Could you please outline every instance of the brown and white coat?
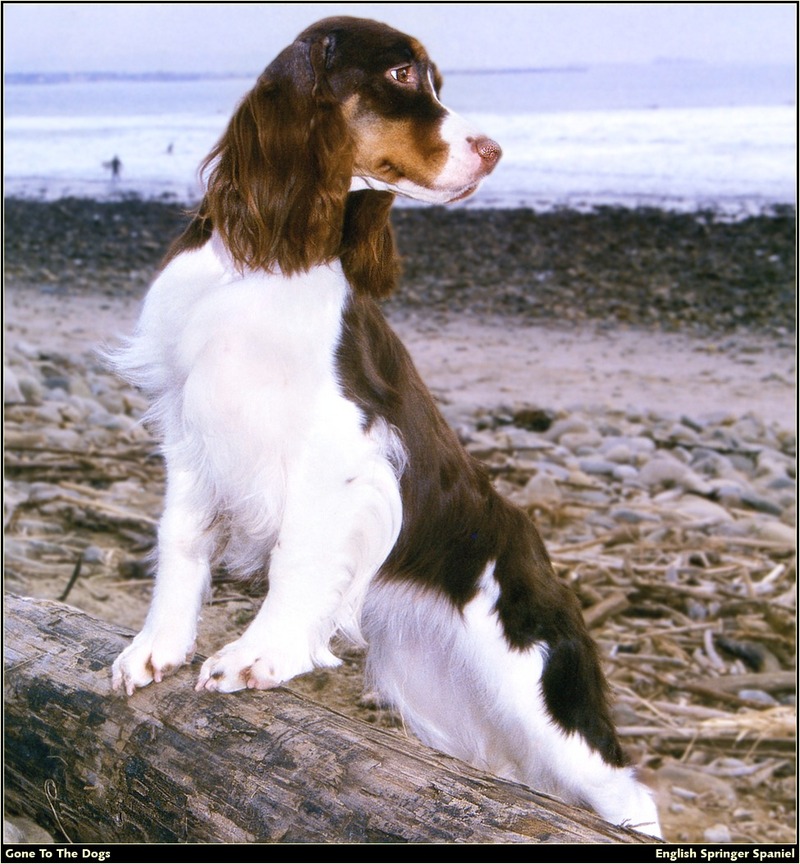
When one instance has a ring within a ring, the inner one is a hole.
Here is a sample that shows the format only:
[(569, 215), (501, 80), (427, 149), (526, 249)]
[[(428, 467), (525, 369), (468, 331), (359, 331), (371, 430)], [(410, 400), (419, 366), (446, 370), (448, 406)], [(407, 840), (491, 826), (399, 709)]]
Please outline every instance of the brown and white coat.
[(328, 644), (337, 631), (369, 645), (368, 673), (422, 741), (487, 770), (592, 807), (610, 821), (659, 834), (655, 805), (626, 764), (610, 717), (605, 679), (574, 594), (555, 577), (540, 536), (526, 515), (496, 494), (483, 467), (467, 455), (445, 422), (376, 301), (393, 291), (397, 269), (388, 217), (395, 194), (441, 204), (469, 196), (495, 166), (502, 150), (439, 102), (440, 75), (419, 42), (380, 23), (333, 17), (306, 29), (262, 74), (206, 162), (207, 192), (194, 220), (173, 248), (147, 298), (135, 336), (113, 357), (119, 371), (150, 394), (168, 470), (154, 598), (142, 631), (114, 664), (113, 685), (131, 693), (188, 661), (194, 652), (197, 622), (215, 562), (245, 577), (267, 576), (269, 588), (262, 607), (244, 634), (203, 663), (197, 687), (217, 691), (272, 687), (317, 667), (337, 664)]

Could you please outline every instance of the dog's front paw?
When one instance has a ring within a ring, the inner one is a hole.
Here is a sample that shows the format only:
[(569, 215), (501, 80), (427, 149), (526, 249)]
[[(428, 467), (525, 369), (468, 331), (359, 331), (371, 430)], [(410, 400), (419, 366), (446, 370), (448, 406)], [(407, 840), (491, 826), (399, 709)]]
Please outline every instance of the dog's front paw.
[(338, 665), (340, 661), (326, 649), (321, 656), (314, 656), (304, 647), (291, 652), (285, 648), (275, 649), (265, 644), (259, 645), (243, 638), (225, 646), (204, 663), (195, 689), (224, 692), (232, 692), (243, 689), (271, 689), (320, 665), (331, 666)]
[(176, 634), (150, 633), (144, 629), (114, 662), (112, 669), (112, 686), (114, 690), (124, 689), (129, 696), (133, 694), (135, 689), (143, 687), (152, 682), (161, 682), (163, 678), (191, 660), (195, 650), (193, 638), (180, 637)]

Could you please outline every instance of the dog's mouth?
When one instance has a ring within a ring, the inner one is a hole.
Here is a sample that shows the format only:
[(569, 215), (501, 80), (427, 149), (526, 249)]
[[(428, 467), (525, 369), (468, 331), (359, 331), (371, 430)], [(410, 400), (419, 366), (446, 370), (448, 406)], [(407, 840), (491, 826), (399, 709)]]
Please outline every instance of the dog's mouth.
[(416, 198), (419, 200), (428, 200), (435, 203), (446, 204), (456, 203), (464, 200), (470, 197), (479, 189), (483, 178), (464, 186), (461, 186), (456, 188), (434, 187), (426, 189), (426, 193), (421, 194), (418, 192), (405, 193), (406, 197)]
[(419, 186), (415, 184), (399, 184), (392, 189), (399, 195), (406, 198), (433, 204), (450, 204), (459, 202), (468, 198), (474, 194), (480, 186), (480, 181), (468, 186), (453, 189)]
[(433, 204), (447, 204), (459, 202), (473, 195), (479, 187), (481, 181), (453, 189), (432, 187), (416, 183), (408, 177), (399, 178), (394, 182), (376, 178), (366, 174), (358, 174), (352, 180), (350, 191), (369, 189), (380, 191), (388, 191), (405, 198)]
[(480, 182), (468, 187), (449, 200), (447, 203), (455, 203), (466, 199), (474, 194), (480, 186)]

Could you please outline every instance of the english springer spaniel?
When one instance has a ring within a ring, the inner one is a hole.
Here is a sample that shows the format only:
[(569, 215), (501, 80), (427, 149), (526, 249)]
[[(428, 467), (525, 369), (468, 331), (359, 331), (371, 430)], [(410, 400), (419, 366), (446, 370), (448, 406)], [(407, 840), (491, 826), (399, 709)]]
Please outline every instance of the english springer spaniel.
[(306, 30), (268, 66), (241, 103), (206, 163), (207, 192), (192, 222), (173, 247), (146, 300), (136, 334), (115, 356), (118, 371), (149, 394), (168, 470), (165, 507), (158, 531), (158, 561), (153, 601), (142, 631), (113, 665), (113, 686), (131, 694), (187, 662), (193, 657), (198, 617), (215, 563), (245, 577), (267, 574), (269, 588), (260, 611), (241, 637), (204, 662), (196, 688), (223, 692), (274, 687), (316, 667), (338, 664), (328, 645), (336, 632), (368, 644), (368, 676), (422, 741), (489, 772), (591, 807), (610, 822), (660, 834), (653, 798), (627, 765), (612, 722), (603, 672), (574, 593), (555, 576), (540, 536), (526, 515), (496, 494), (483, 467), (467, 454), (438, 411), (403, 346), (384, 320), (378, 304), (395, 286), (396, 264), (388, 214), (396, 194), (439, 205), (468, 197), (497, 164), (502, 150), (439, 101), (441, 76), (418, 41), (374, 21), (342, 17), (323, 20)]

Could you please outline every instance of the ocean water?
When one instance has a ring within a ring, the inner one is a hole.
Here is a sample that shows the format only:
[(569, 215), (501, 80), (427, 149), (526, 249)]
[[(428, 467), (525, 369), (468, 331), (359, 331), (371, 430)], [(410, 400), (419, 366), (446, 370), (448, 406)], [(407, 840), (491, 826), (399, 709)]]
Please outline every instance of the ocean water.
[[(735, 215), (796, 202), (796, 142), (795, 69), (786, 66), (722, 67), (696, 63), (658, 63), (642, 66), (607, 66), (484, 73), (446, 72), (442, 99), (502, 144), (505, 156), (477, 194), (459, 206), (478, 207), (588, 208), (608, 204), (686, 209), (710, 208)], [(69, 195), (116, 199), (129, 194), (194, 203), (202, 192), (197, 167), (221, 134), (237, 102), (253, 83), (254, 76), (238, 78), (67, 80), (7, 78), (4, 90), (4, 194), (52, 199)], [(107, 164), (116, 154), (123, 164), (119, 179), (113, 181)]]

